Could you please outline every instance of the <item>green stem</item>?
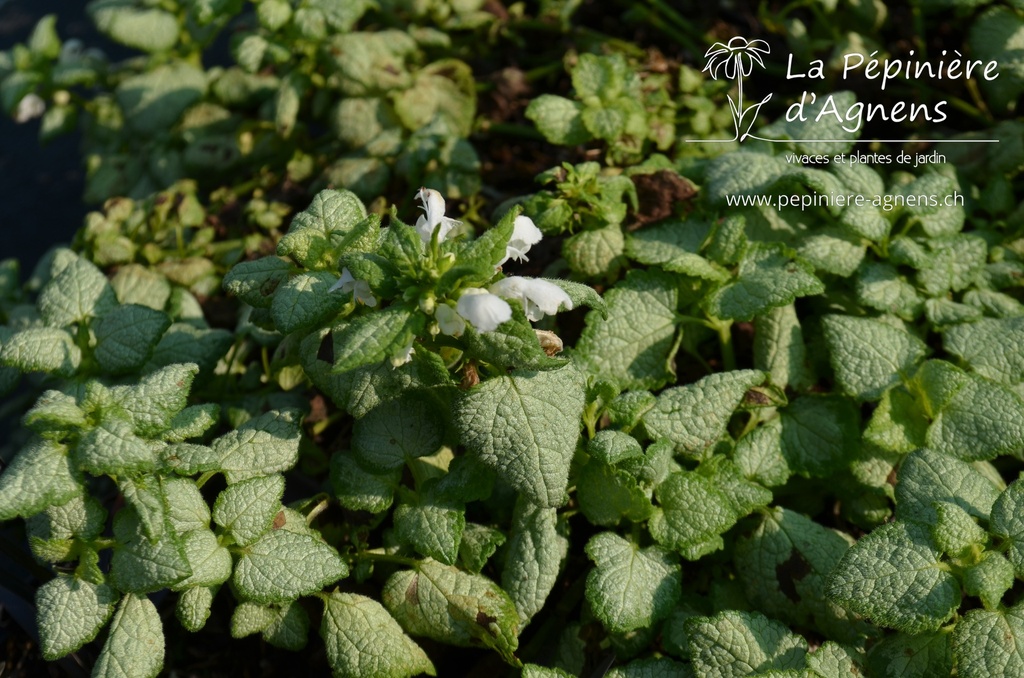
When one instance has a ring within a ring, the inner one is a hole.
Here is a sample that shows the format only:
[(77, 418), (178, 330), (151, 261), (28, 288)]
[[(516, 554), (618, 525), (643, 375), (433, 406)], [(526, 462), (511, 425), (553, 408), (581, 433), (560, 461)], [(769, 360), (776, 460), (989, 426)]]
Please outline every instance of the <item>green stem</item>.
[(414, 568), (418, 566), (418, 560), (412, 558), (379, 552), (375, 551), (362, 551), (354, 554), (354, 558), (358, 560), (363, 560), (377, 562), (383, 562), (404, 565)]
[(201, 489), (205, 484), (208, 481), (217, 473), (214, 471), (208, 471), (203, 473), (196, 482), (197, 489)]
[(727, 321), (720, 321), (717, 328), (722, 351), (723, 364), (725, 371), (731, 371), (736, 369), (736, 359), (731, 334), (732, 320)]

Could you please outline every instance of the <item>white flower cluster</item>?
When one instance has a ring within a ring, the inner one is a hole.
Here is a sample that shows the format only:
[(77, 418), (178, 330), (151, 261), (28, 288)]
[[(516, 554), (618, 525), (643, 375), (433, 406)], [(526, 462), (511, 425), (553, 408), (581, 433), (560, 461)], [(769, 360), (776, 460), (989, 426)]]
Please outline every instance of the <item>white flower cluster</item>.
[[(573, 302), (561, 287), (545, 280), (511, 275), (487, 287), (463, 289), (454, 307), (440, 302), (433, 311), (441, 333), (460, 337), (469, 322), (479, 332), (493, 331), (501, 324), (512, 318), (512, 310), (506, 299), (520, 301), (527, 318), (533, 322), (562, 310), (572, 310)], [(452, 230), (463, 222), (444, 216), (445, 200), (436, 190), (422, 188), (416, 193), (424, 213), (417, 220), (415, 228), (425, 243), (429, 243), (436, 230), (439, 242), (444, 240)], [(512, 234), (507, 244), (505, 257), (498, 263), (499, 267), (508, 260), (527, 261), (526, 252), (542, 239), (542, 233), (529, 217), (520, 215), (515, 219)], [(373, 307), (378, 303), (365, 280), (356, 280), (346, 267), (341, 273), (341, 277), (330, 291), (340, 290), (344, 293), (352, 293), (355, 301)], [(402, 355), (407, 359), (411, 351)]]

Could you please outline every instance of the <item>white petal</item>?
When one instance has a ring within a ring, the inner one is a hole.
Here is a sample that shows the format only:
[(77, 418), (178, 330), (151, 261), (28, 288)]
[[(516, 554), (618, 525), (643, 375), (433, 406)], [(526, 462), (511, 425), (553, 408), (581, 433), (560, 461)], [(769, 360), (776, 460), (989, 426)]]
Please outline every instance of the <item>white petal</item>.
[(509, 242), (518, 241), (524, 244), (528, 248), (537, 243), (543, 238), (543, 234), (530, 218), (522, 215), (516, 217), (513, 228), (513, 233)]
[(552, 315), (558, 312), (561, 306), (568, 310), (573, 309), (573, 304), (567, 293), (555, 284), (543, 280), (516, 276), (510, 276), (491, 285), (489, 289), (494, 293), (506, 298), (513, 298), (521, 300), (525, 315), (532, 321), (540, 320), (544, 315)]
[(480, 288), (471, 288), (464, 291), (457, 304), (456, 311), (479, 331), (483, 332), (495, 330), (502, 323), (511, 319), (512, 315), (511, 307), (501, 298)]
[(426, 213), (418, 218), (415, 227), (420, 235), (424, 242), (429, 242), (435, 229), (440, 228), (438, 235), (439, 241), (443, 241), (450, 230), (462, 222), (444, 217), (445, 207), (445, 201), (438, 191), (421, 187), (417, 193), (417, 197), (422, 203), (421, 208)]
[(391, 363), (394, 369), (410, 362), (414, 351), (413, 343), (411, 341), (405, 348), (401, 349), (391, 357)]
[(345, 293), (352, 291), (354, 283), (354, 278), (350, 271), (346, 268), (343, 268), (340, 279), (327, 291), (332, 292), (338, 290), (340, 290)]
[(20, 100), (14, 114), (14, 118), (15, 122), (20, 124), (41, 116), (45, 113), (46, 107), (45, 101), (35, 93), (29, 93)]
[(435, 315), (440, 331), (447, 335), (459, 337), (464, 331), (466, 326), (466, 322), (456, 311), (446, 304), (443, 303), (438, 305), (435, 311)]
[(370, 289), (368, 282), (364, 280), (357, 280), (352, 284), (353, 286), (352, 292), (355, 300), (369, 307), (376, 307), (377, 302)]

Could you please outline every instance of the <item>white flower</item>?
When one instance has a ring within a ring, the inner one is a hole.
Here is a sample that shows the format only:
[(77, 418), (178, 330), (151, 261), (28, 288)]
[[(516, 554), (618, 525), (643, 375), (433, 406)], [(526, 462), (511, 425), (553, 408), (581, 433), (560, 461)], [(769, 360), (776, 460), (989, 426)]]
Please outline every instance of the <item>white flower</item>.
[(459, 315), (473, 325), (475, 329), (482, 332), (493, 331), (502, 323), (511, 319), (512, 315), (511, 307), (503, 299), (480, 288), (469, 288), (464, 290), (457, 303), (456, 310)]
[(446, 335), (458, 337), (464, 332), (466, 325), (466, 321), (459, 315), (457, 311), (446, 304), (443, 303), (438, 305), (435, 311), (435, 315), (440, 331)]
[(24, 123), (41, 116), (45, 113), (46, 107), (45, 101), (35, 93), (29, 93), (20, 100), (14, 114), (14, 119), (16, 123)]
[(348, 269), (344, 268), (339, 279), (328, 291), (331, 292), (338, 290), (344, 293), (352, 293), (355, 300), (369, 307), (376, 307), (377, 301), (371, 292), (368, 282), (364, 280), (356, 280)]
[(515, 276), (510, 276), (491, 285), (489, 289), (493, 293), (509, 299), (521, 299), (526, 317), (533, 322), (539, 320), (546, 315), (555, 315), (563, 306), (565, 310), (572, 310), (573, 302), (562, 288), (545, 280)]
[(408, 345), (391, 356), (390, 361), (394, 369), (410, 362), (414, 351), (413, 340), (411, 339)]
[(529, 260), (525, 254), (530, 248), (541, 240), (543, 236), (540, 230), (529, 217), (521, 215), (514, 220), (513, 233), (507, 245), (505, 257), (498, 263), (499, 267), (511, 258), (520, 262)]
[(62, 44), (59, 56), (59, 63), (66, 64), (77, 62), (82, 58), (85, 52), (84, 45), (81, 40), (73, 38), (66, 41)]
[(426, 213), (418, 217), (415, 227), (424, 242), (429, 243), (433, 232), (438, 228), (438, 242), (443, 241), (451, 230), (463, 222), (444, 216), (445, 208), (445, 199), (435, 190), (421, 187), (415, 196), (422, 202), (421, 208)]

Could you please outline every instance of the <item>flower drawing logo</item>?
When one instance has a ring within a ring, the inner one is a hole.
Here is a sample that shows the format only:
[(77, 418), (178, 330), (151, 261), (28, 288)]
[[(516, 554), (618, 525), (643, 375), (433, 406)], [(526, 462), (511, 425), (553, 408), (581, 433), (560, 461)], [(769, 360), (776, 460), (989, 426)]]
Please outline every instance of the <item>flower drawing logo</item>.
[(705, 54), (706, 64), (703, 70), (709, 73), (713, 79), (718, 79), (720, 72), (727, 79), (737, 81), (738, 92), (735, 102), (730, 94), (728, 97), (735, 128), (735, 135), (733, 139), (741, 142), (747, 137), (761, 107), (773, 96), (769, 93), (764, 99), (745, 108), (743, 98), (743, 79), (751, 75), (755, 62), (759, 67), (765, 68), (761, 55), (770, 53), (770, 47), (764, 40), (758, 39), (751, 40), (738, 36), (725, 43), (717, 42), (712, 45)]

